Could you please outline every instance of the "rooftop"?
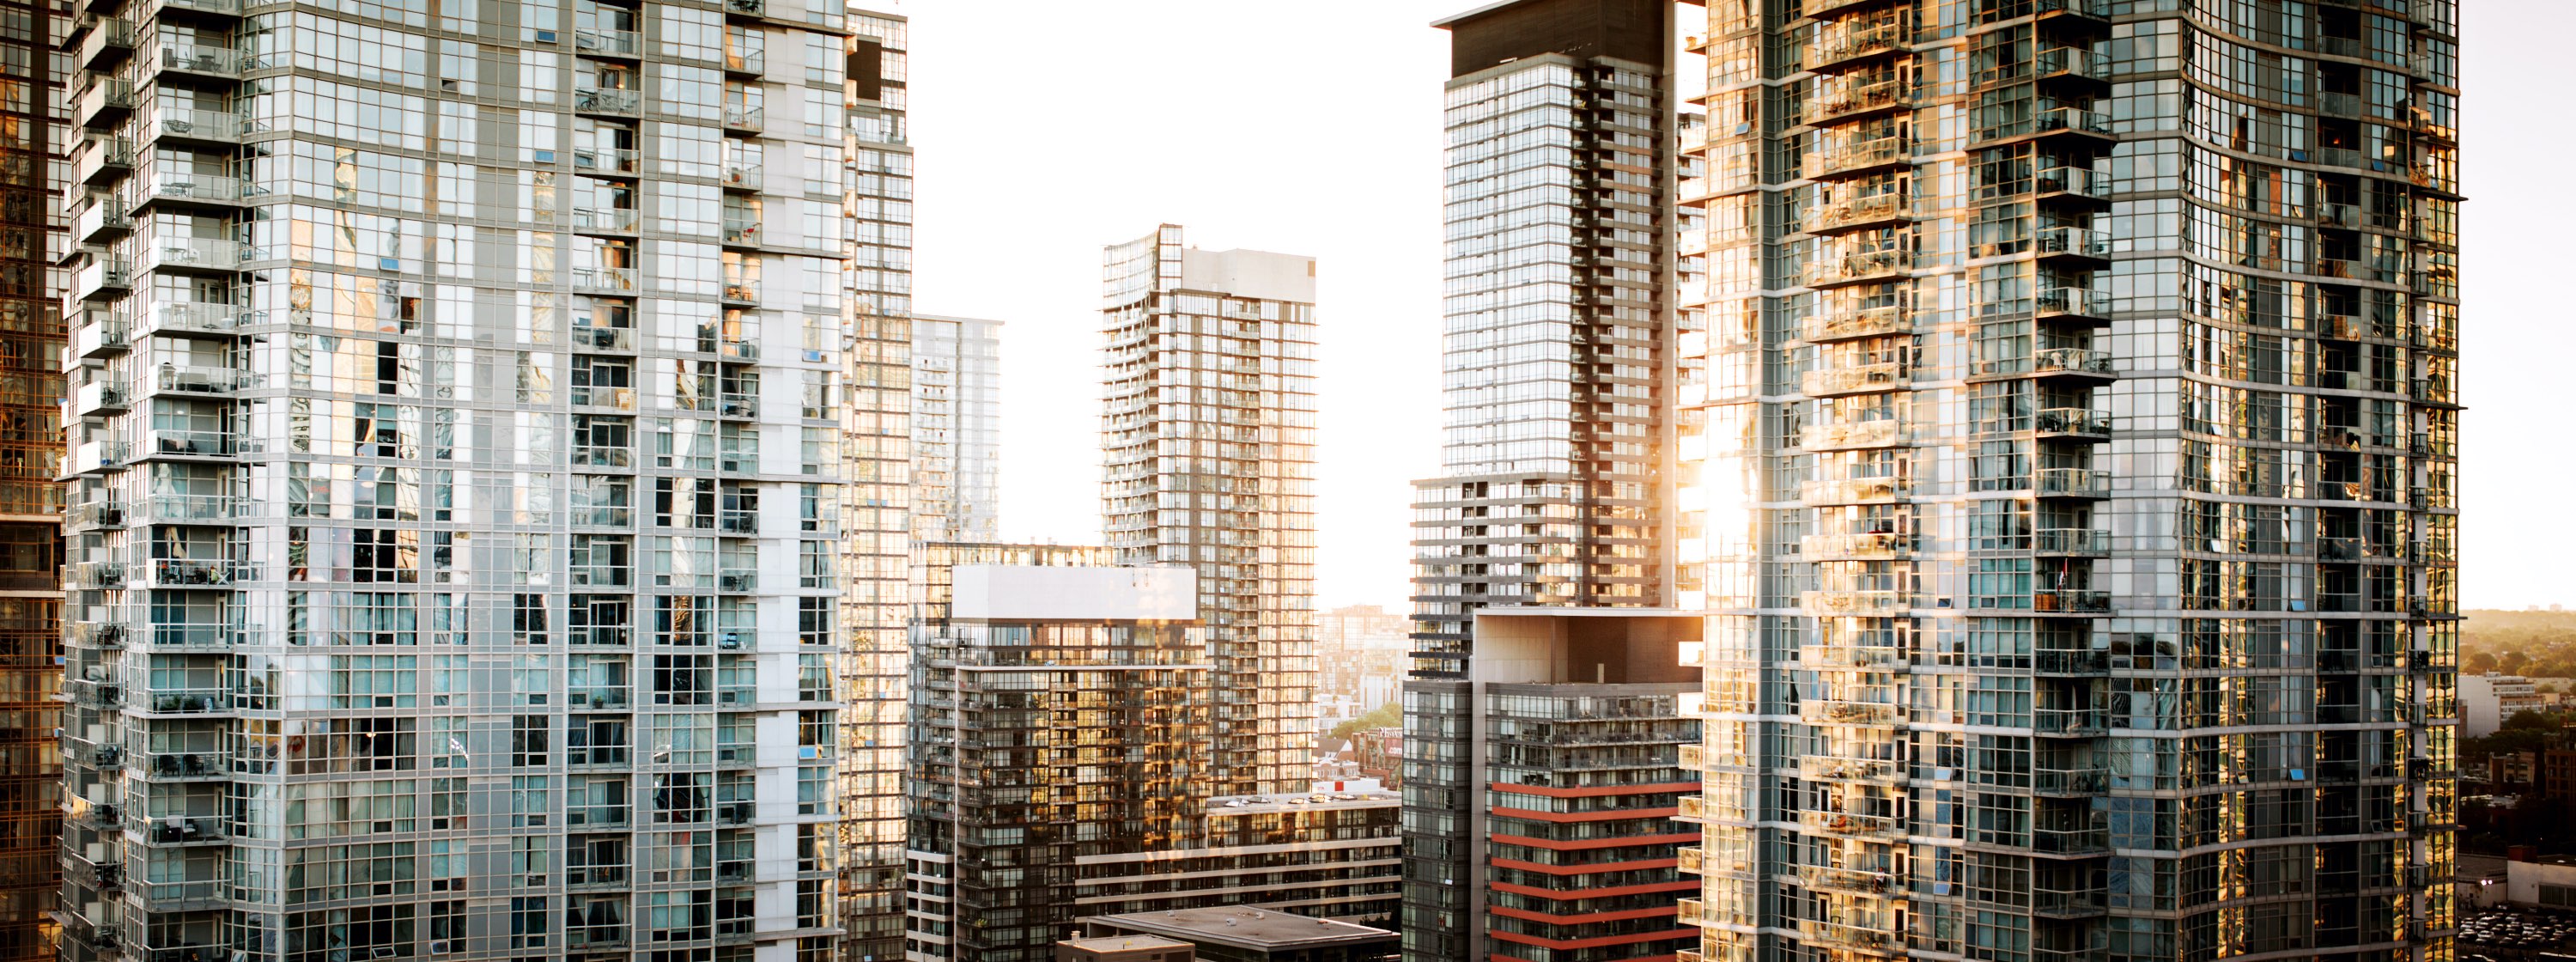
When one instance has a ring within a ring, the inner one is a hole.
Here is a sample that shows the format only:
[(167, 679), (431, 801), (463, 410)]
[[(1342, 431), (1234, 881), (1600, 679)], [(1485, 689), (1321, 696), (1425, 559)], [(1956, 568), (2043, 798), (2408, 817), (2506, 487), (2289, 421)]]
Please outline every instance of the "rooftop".
[(1230, 906), (1086, 917), (1080, 921), (1088, 928), (1112, 928), (1153, 933), (1201, 944), (1217, 944), (1265, 951), (1397, 938), (1397, 934), (1388, 930), (1252, 907)]
[(1112, 935), (1074, 938), (1061, 940), (1059, 944), (1094, 953), (1117, 953), (1143, 951), (1189, 949), (1195, 947), (1190, 943), (1153, 936), (1127, 935)]
[(1209, 799), (1209, 813), (1214, 816), (1248, 815), (1284, 811), (1315, 811), (1394, 807), (1401, 804), (1401, 796), (1395, 791), (1380, 790), (1368, 792), (1314, 792), (1289, 795), (1256, 795), (1222, 796)]

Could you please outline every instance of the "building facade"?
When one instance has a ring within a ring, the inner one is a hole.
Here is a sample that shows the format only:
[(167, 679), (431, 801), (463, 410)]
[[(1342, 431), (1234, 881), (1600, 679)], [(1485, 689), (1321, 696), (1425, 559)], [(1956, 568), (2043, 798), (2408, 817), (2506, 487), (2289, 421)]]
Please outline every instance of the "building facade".
[(2451, 957), (2456, 697), (2456, 51), (2450, 2), (2183, 3), (2154, 0), (1812, 0), (1796, 7), (1714, 2), (1689, 45), (1706, 55), (1707, 119), (1690, 138), (1707, 171), (1681, 197), (1706, 211), (1706, 381), (1684, 388), (1704, 440), (1685, 509), (1700, 514), (1707, 605), (1705, 793), (1682, 807), (1706, 832), (1695, 862), (1705, 887), (1682, 911), (1705, 932), (1695, 959), (1967, 957), (2062, 962), (2285, 957), (2390, 960)]
[(57, 477), (61, 459), (64, 382), (59, 363), (68, 341), (57, 293), (69, 275), (55, 263), (67, 250), (65, 215), (55, 201), (71, 171), (65, 159), (63, 61), (49, 52), (55, 34), (69, 26), (65, 10), (37, 4), (1, 5), (18, 29), (0, 32), (0, 50), (9, 65), (0, 87), (0, 201), (0, 552), (0, 695), (0, 960), (52, 959), (56, 949), (62, 811), (60, 725), (62, 525), (66, 503)]
[[(839, 408), (841, 476), (838, 548), (840, 589), (837, 778), (837, 843), (817, 845), (835, 869), (834, 891), (819, 894), (799, 882), (799, 916), (809, 899), (836, 902), (843, 962), (887, 962), (900, 956), (904, 932), (904, 731), (908, 669), (907, 588), (911, 496), (911, 264), (913, 155), (908, 125), (908, 23), (902, 16), (851, 7), (843, 73), (845, 119), (842, 154), (779, 155), (776, 170), (841, 171), (847, 246), (841, 331), (806, 343), (807, 351), (838, 349), (845, 397)], [(809, 219), (831, 212), (808, 209)]]
[[(854, 273), (844, 225), (854, 177), (848, 117), (873, 109), (850, 89), (852, 16), (836, 3), (534, 3), (296, 8), (140, 0), (86, 5), (61, 43), (76, 73), (66, 314), (76, 317), (64, 473), (81, 505), (69, 530), (63, 903), (67, 958), (322, 960), (355, 958), (792, 959), (827, 956), (841, 932), (834, 891), (899, 889), (900, 846), (851, 845), (886, 830), (899, 771), (844, 700), (887, 702), (902, 672), (866, 686), (868, 635), (841, 626), (843, 522), (893, 539), (894, 568), (851, 578), (901, 591), (903, 331), (865, 328), (864, 317), (902, 314), (899, 284)], [(891, 515), (846, 509), (840, 482), (850, 470), (892, 473)], [(869, 437), (885, 410), (895, 441), (844, 463), (844, 434)]]
[(912, 320), (912, 474), (914, 489), (911, 511), (914, 539), (921, 541), (988, 543), (997, 541), (1000, 455), (1000, 330), (1004, 322), (937, 315), (916, 315)]
[(2547, 697), (2540, 693), (2532, 680), (2524, 677), (2488, 672), (2481, 674), (2461, 676), (2458, 681), (2461, 726), (2459, 738), (2476, 738), (2493, 734), (2517, 713), (2547, 708)]
[(1211, 727), (1209, 779), (1218, 795), (1302, 791), (1311, 769), (1315, 618), (1313, 609), (1315, 261), (1309, 257), (1243, 250), (1207, 251), (1184, 247), (1182, 228), (1164, 224), (1144, 238), (1106, 248), (1104, 261), (1103, 524), (1118, 564), (1191, 566), (1199, 573), (1200, 613), (1208, 632), (1217, 712)]
[(1384, 793), (1307, 797), (1219, 795), (1207, 775), (1209, 733), (1220, 711), (1209, 633), (1197, 618), (1200, 595), (1193, 566), (1110, 567), (1111, 549), (1044, 545), (926, 543), (919, 546), (912, 692), (908, 959), (1025, 962), (1049, 958), (1057, 941), (1076, 934), (1080, 916), (1102, 912), (1157, 912), (1250, 902), (1300, 915), (1384, 921), (1395, 899), (1396, 799)]
[[(1685, 947), (1688, 932), (1674, 920), (1682, 835), (1667, 820), (1696, 779), (1679, 769), (1679, 749), (1700, 737), (1679, 698), (1698, 689), (1673, 646), (1634, 665), (1531, 672), (1482, 649), (1489, 626), (1501, 631), (1548, 612), (1632, 613), (1650, 624), (1698, 598), (1691, 570), (1677, 565), (1687, 528), (1672, 509), (1686, 415), (1673, 400), (1693, 376), (1681, 350), (1700, 323), (1673, 293), (1696, 278), (1698, 262), (1682, 245), (1698, 216), (1671, 200), (1694, 163), (1680, 152), (1677, 8), (1654, 0), (1517, 0), (1480, 7), (1434, 24), (1451, 35), (1446, 117), (1443, 477), (1416, 482), (1414, 637), (1401, 752), (1407, 833), (1403, 930), (1407, 960), (1657, 959)], [(1629, 622), (1593, 621), (1586, 632)]]

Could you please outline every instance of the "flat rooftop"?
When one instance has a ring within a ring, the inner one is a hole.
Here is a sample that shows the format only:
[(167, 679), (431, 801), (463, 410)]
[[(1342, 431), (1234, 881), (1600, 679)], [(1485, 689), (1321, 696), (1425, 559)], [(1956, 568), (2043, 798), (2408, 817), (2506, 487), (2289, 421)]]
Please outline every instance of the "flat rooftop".
[(1061, 940), (1058, 944), (1072, 947), (1082, 951), (1102, 954), (1141, 951), (1193, 949), (1194, 944), (1156, 936), (1136, 935), (1086, 936)]
[(1287, 811), (1311, 811), (1392, 807), (1401, 805), (1401, 795), (1394, 791), (1381, 790), (1377, 791), (1224, 796), (1210, 798), (1208, 813), (1217, 817)]
[(1218, 944), (1266, 951), (1392, 939), (1398, 936), (1389, 930), (1253, 907), (1233, 906), (1085, 917), (1081, 921), (1086, 927), (1099, 926), (1157, 934), (1198, 944)]

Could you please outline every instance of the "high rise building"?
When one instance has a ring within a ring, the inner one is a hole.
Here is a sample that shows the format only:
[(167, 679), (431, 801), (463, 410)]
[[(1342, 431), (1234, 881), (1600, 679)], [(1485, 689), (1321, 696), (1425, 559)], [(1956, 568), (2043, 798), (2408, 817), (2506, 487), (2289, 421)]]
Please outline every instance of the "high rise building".
[(2184, 4), (2126, 0), (1810, 0), (1797, 6), (1713, 2), (1693, 44), (1707, 56), (1708, 121), (1692, 139), (1707, 172), (1681, 198), (1706, 210), (1708, 379), (1684, 392), (1702, 410), (1706, 453), (1685, 506), (1701, 514), (1707, 592), (1705, 792), (1682, 810), (1705, 827), (1702, 894), (1683, 910), (1705, 933), (1696, 959), (1960, 957), (2065, 962), (2287, 958), (2432, 960), (2452, 957), (2456, 608), (2456, 49), (2449, 1)]
[(1396, 897), (1397, 799), (1387, 792), (1225, 796), (1206, 775), (1208, 735), (1224, 703), (1214, 678), (1213, 644), (1200, 618), (1195, 566), (1110, 567), (1111, 549), (1044, 545), (925, 543), (917, 548), (909, 792), (912, 895), (907, 959), (1039, 962), (1052, 957), (1054, 942), (1078, 933), (1080, 917), (1100, 913), (1158, 912), (1251, 903), (1272, 911), (1383, 924), (1392, 916)]
[(66, 393), (59, 363), (68, 342), (56, 295), (68, 273), (52, 264), (66, 250), (65, 215), (52, 198), (71, 172), (63, 153), (63, 60), (49, 51), (55, 32), (68, 28), (67, 8), (18, 3), (0, 6), (18, 28), (0, 32), (0, 52), (12, 66), (0, 109), (0, 246), (0, 399), (0, 626), (0, 805), (0, 961), (13, 962), (55, 958), (61, 834), (61, 756), (55, 735), (61, 714), (61, 599), (59, 581), (65, 501), (57, 476), (63, 451), (60, 404)]
[(1685, 419), (1674, 400), (1697, 376), (1683, 356), (1700, 323), (1674, 294), (1698, 269), (1681, 242), (1697, 225), (1670, 201), (1689, 168), (1679, 149), (1676, 8), (1661, 0), (1511, 0), (1439, 21), (1452, 40), (1446, 116), (1443, 477), (1417, 482), (1413, 668), (1404, 689), (1405, 953), (1409, 962), (1662, 959), (1687, 946), (1693, 934), (1675, 920), (1683, 836), (1668, 817), (1698, 782), (1680, 767), (1681, 748), (1696, 741), (1697, 670), (1680, 665), (1680, 646), (1699, 635), (1692, 619), (1668, 606), (1696, 601), (1694, 573), (1677, 563), (1687, 528), (1672, 507)]
[(1000, 398), (1000, 321), (917, 314), (912, 320), (912, 529), (916, 541), (987, 542), (998, 541)]
[[(857, 812), (856, 838), (887, 830), (901, 759), (843, 732), (842, 699), (889, 701), (901, 671), (873, 689), (847, 676), (873, 640), (833, 616), (851, 583), (900, 582), (904, 331), (852, 330), (844, 212), (852, 201), (844, 65), (851, 15), (825, 2), (439, 4), (250, 10), (232, 0), (110, 0), (85, 6), (62, 44), (77, 69), (67, 312), (77, 317), (65, 472), (85, 510), (69, 534), (64, 885), (67, 958), (294, 960), (565, 957), (574, 960), (821, 958), (841, 931), (832, 904), (839, 811)], [(892, 538), (896, 570), (842, 577), (836, 554), (862, 533)], [(886, 479), (885, 509), (837, 513), (850, 470)], [(845, 417), (872, 429), (884, 409), (894, 444), (844, 464)], [(859, 803), (834, 798), (835, 766), (866, 780)], [(893, 860), (859, 886), (899, 887), (899, 843)], [(896, 282), (884, 297), (867, 308), (900, 316)], [(858, 847), (841, 870), (887, 854)]]
[(1206, 776), (1219, 795), (1301, 791), (1312, 772), (1313, 611), (1314, 259), (1246, 250), (1205, 251), (1184, 247), (1181, 227), (1164, 225), (1141, 239), (1107, 248), (1104, 272), (1103, 529), (1120, 565), (1188, 564), (1198, 572), (1199, 611), (1209, 635), (1213, 689), (1219, 694)]
[[(908, 121), (908, 22), (900, 16), (853, 7), (848, 11), (845, 66), (846, 144), (840, 156), (816, 146), (772, 169), (819, 179), (840, 171), (847, 193), (841, 212), (849, 238), (842, 330), (805, 346), (808, 351), (839, 347), (847, 400), (841, 407), (840, 616), (838, 787), (838, 839), (819, 842), (814, 858), (831, 861), (837, 871), (835, 892), (798, 891), (800, 915), (808, 899), (837, 901), (843, 962), (887, 962), (901, 955), (904, 936), (904, 732), (908, 654), (906, 597), (910, 479), (912, 154)], [(835, 213), (816, 208), (808, 219)]]

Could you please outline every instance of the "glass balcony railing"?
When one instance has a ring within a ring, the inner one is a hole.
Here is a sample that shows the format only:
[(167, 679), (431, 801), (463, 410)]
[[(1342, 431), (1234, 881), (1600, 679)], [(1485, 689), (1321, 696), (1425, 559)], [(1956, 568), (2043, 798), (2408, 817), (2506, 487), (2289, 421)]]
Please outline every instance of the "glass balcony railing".
[(2051, 794), (2083, 795), (2096, 794), (2107, 790), (2109, 781), (2107, 768), (2095, 766), (2076, 768), (2034, 768), (2032, 773), (2034, 791)]
[(1801, 539), (1801, 557), (1811, 561), (1842, 560), (1895, 560), (1910, 557), (1914, 553), (1916, 538), (1910, 534), (1891, 532), (1805, 535)]
[(2034, 490), (2042, 496), (2103, 498), (2108, 496), (2110, 488), (2108, 471), (2085, 468), (2041, 468), (2033, 472)]
[(765, 121), (763, 108), (732, 105), (727, 105), (724, 110), (723, 123), (729, 129), (748, 132), (758, 132), (763, 129)]
[(2034, 549), (2040, 554), (2091, 556), (2108, 555), (2110, 548), (2110, 536), (2108, 531), (2086, 528), (2037, 529), (2033, 534)]
[(2043, 256), (2077, 256), (2089, 258), (2106, 258), (2109, 253), (2109, 235), (2078, 227), (2058, 226), (2041, 229), (2034, 238), (2034, 251)]
[(1853, 782), (1887, 785), (1902, 785), (1908, 781), (1904, 763), (1890, 760), (1812, 755), (1802, 755), (1797, 762), (1801, 778), (1814, 781)]
[(2108, 179), (2087, 168), (2058, 166), (2039, 170), (2034, 177), (2034, 191), (2041, 195), (2068, 195), (2085, 198), (2107, 200), (2110, 196)]
[(1887, 477), (1815, 480), (1804, 483), (1801, 490), (1802, 500), (1811, 506), (1850, 505), (1891, 502), (1909, 496), (1911, 488), (1908, 479)]
[(1903, 671), (1911, 668), (1911, 653), (1905, 648), (1820, 644), (1801, 646), (1799, 664), (1811, 670)]
[(1904, 194), (1889, 192), (1840, 199), (1818, 204), (1808, 210), (1805, 226), (1810, 233), (1883, 223), (1908, 218), (1911, 214), (1911, 198)]
[(1900, 79), (1853, 82), (1820, 78), (1805, 105), (1804, 119), (1810, 123), (1824, 122), (1875, 111), (1908, 107), (1914, 103), (1917, 88), (1912, 82)]
[(1905, 275), (1913, 266), (1912, 251), (1889, 249), (1848, 253), (1820, 252), (1805, 266), (1805, 283), (1809, 286), (1825, 286), (1897, 278)]
[(1845, 948), (1869, 951), (1902, 951), (1902, 940), (1890, 922), (1876, 920), (1857, 913), (1838, 913), (1835, 920), (1799, 920), (1800, 937), (1807, 945)]
[(1801, 701), (1800, 716), (1809, 722), (1872, 725), (1883, 725), (1897, 722), (1903, 719), (1904, 710), (1901, 706), (1891, 703), (1826, 700), (1811, 700)]
[(1911, 608), (1911, 597), (1905, 593), (1891, 590), (1814, 590), (1801, 593), (1801, 605), (1809, 614), (1819, 617), (1862, 616), (1890, 616), (1901, 615)]
[(1802, 886), (1811, 890), (1870, 895), (1884, 895), (1903, 892), (1906, 882), (1904, 875), (1878, 870), (1816, 866), (1802, 866), (1798, 869)]
[(640, 91), (630, 89), (608, 88), (575, 88), (573, 102), (575, 112), (631, 115), (637, 113), (640, 108)]
[(1905, 22), (1888, 21), (1864, 24), (1855, 22), (1820, 28), (1815, 38), (1806, 47), (1809, 68), (1814, 69), (1860, 58), (1902, 49), (1910, 38), (1909, 24)]
[(1904, 421), (1892, 418), (1810, 425), (1802, 429), (1800, 439), (1801, 448), (1811, 451), (1821, 451), (1884, 447), (1909, 443), (1910, 434)]
[(1802, 173), (1811, 180), (1910, 162), (1912, 149), (1907, 138), (1891, 136), (1826, 146), (1808, 151), (1802, 159)]
[(1869, 392), (1897, 390), (1906, 387), (1910, 380), (1907, 366), (1897, 360), (1838, 366), (1804, 372), (1801, 378), (1801, 392), (1813, 397), (1822, 397)]
[(2097, 735), (2106, 731), (2107, 718), (2100, 709), (2042, 709), (2033, 710), (2033, 731), (2042, 735), (2077, 736)]
[(1914, 328), (1910, 313), (1903, 305), (1863, 306), (1828, 302), (1819, 312), (1802, 319), (1799, 339), (1815, 343), (1908, 333)]
[(2034, 413), (2033, 426), (2038, 433), (2107, 438), (2111, 432), (2111, 419), (2107, 412), (2084, 408), (2044, 408)]

